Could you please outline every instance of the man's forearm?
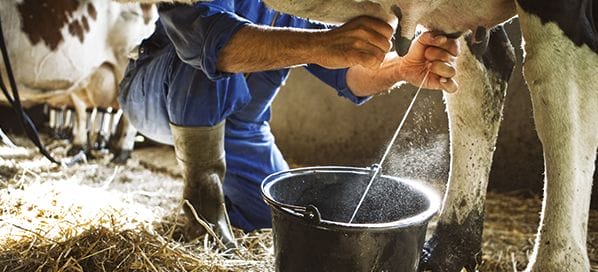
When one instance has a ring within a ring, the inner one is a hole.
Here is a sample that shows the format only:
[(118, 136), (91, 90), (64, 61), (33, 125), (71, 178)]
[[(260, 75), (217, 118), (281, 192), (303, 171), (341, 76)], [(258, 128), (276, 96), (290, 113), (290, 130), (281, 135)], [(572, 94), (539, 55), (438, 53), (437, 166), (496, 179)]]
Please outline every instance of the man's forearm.
[[(297, 65), (312, 63), (317, 64), (325, 63), (328, 56), (326, 47), (325, 30), (315, 30), (284, 28), (277, 28), (251, 25), (247, 25), (240, 29), (220, 52), (216, 68), (221, 71), (233, 73), (244, 73), (285, 68)], [(349, 70), (347, 76), (347, 84), (356, 96), (366, 96), (388, 90), (396, 84), (399, 76), (395, 67), (398, 61), (398, 56), (394, 53), (389, 53), (381, 65), (376, 68), (369, 68), (359, 65), (352, 66)]]
[(235, 73), (260, 71), (284, 68), (302, 64), (317, 64), (325, 68), (334, 69), (351, 67), (357, 65), (362, 65), (370, 67), (379, 66), (390, 47), (390, 38), (394, 30), (389, 25), (379, 20), (367, 17), (358, 17), (337, 28), (326, 30), (318, 30), (269, 27), (253, 25), (247, 25), (241, 28), (228, 42), (218, 55), (217, 70)]
[(246, 25), (237, 32), (220, 52), (217, 64), (217, 69), (221, 71), (233, 73), (243, 73), (279, 69), (309, 63), (316, 63), (318, 55), (318, 41), (323, 31), (319, 30), (298, 29), (290, 28), (278, 28), (250, 25)]

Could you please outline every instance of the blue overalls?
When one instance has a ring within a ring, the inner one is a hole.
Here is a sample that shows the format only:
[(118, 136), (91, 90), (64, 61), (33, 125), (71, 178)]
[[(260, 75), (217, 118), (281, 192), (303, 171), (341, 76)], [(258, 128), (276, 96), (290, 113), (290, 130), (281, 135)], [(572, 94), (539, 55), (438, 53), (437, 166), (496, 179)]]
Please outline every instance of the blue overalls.
[[(303, 28), (324, 28), (325, 26), (271, 10), (259, 0), (216, 0), (208, 2), (200, 2), (193, 5), (161, 6), (159, 10), (160, 17), (153, 35), (142, 43), (138, 60), (130, 62), (121, 85), (119, 101), (122, 108), (134, 126), (143, 134), (153, 140), (167, 144), (173, 145), (169, 122), (180, 126), (213, 126), (225, 120), (225, 145), (227, 169), (223, 186), (228, 214), (232, 225), (247, 231), (271, 226), (270, 210), (260, 196), (260, 185), (265, 176), (289, 168), (276, 145), (268, 123), (271, 113), (271, 102), (288, 75), (290, 69), (284, 69), (245, 74), (230, 74), (216, 70), (217, 55), (234, 33), (247, 24), (254, 24)], [(355, 97), (346, 85), (346, 69), (331, 70), (315, 65), (305, 65), (308, 71), (337, 90), (339, 94), (360, 105), (368, 98)]]

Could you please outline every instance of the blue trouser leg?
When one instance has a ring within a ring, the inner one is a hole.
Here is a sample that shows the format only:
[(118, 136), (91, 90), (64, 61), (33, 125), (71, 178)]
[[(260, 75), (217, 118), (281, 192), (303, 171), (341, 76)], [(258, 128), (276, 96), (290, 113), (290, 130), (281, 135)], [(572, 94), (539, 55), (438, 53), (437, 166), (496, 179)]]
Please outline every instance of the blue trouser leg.
[(164, 85), (164, 81), (166, 76), (165, 72), (171, 64), (175, 54), (174, 51), (164, 50), (156, 56), (148, 55), (149, 53), (144, 54), (136, 61), (131, 61), (128, 66), (123, 80), (120, 85), (119, 102), (121, 108), (127, 116), (133, 126), (141, 133), (145, 136), (155, 141), (166, 144), (173, 144), (172, 137), (169, 126), (168, 107), (165, 97), (166, 90)]
[(227, 200), (227, 206), (231, 223), (235, 226), (250, 231), (255, 229), (271, 227), (271, 217), (269, 208), (261, 197), (261, 184), (264, 178), (275, 172), (287, 170), (288, 166), (281, 153), (275, 144), (274, 138), (271, 133), (267, 122), (257, 124), (239, 120), (239, 117), (252, 107), (248, 106), (242, 110), (230, 116), (226, 123), (226, 139), (225, 143), (227, 167), (228, 168), (223, 187)]
[(207, 127), (216, 125), (220, 123), (233, 113), (248, 104), (251, 98), (247, 90), (246, 83), (242, 75), (235, 75), (215, 81), (209, 80), (202, 71), (184, 63), (177, 58), (173, 47), (168, 50), (164, 50), (157, 56), (141, 56), (139, 60), (130, 63), (124, 80), (121, 86), (119, 101), (132, 124), (143, 134), (153, 140), (167, 144), (173, 144), (169, 123), (181, 126), (198, 126)]
[[(247, 90), (246, 82), (242, 75), (236, 75), (222, 80), (212, 81), (206, 79), (202, 72), (180, 62), (173, 50), (143, 63), (128, 84), (132, 85), (121, 98), (125, 111), (131, 118), (133, 125), (149, 138), (173, 145), (169, 122), (180, 126), (199, 127), (209, 127), (226, 120), (225, 146), (227, 170), (223, 185), (227, 208), (232, 225), (247, 231), (271, 226), (270, 211), (261, 196), (260, 186), (263, 179), (273, 172), (288, 169), (287, 165), (275, 144), (267, 123), (246, 121), (253, 111), (265, 110), (270, 105), (266, 99), (252, 99)], [(267, 92), (269, 88), (256, 88)]]
[(227, 172), (225, 178), (224, 189), (227, 209), (229, 217), (233, 226), (240, 228), (246, 231), (251, 231), (257, 229), (271, 227), (271, 216), (269, 208), (262, 199), (261, 194), (260, 184), (254, 182), (248, 181), (237, 175)]

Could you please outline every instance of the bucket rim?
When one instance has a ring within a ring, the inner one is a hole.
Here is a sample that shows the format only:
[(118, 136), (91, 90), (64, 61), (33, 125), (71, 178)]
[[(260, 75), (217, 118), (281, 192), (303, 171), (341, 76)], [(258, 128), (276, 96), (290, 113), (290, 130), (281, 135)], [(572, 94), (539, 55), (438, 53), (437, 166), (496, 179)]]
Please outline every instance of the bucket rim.
[[(428, 223), (431, 218), (439, 212), (441, 200), (437, 192), (427, 185), (423, 184), (421, 180), (402, 178), (386, 175), (381, 175), (381, 177), (392, 179), (405, 184), (422, 194), (429, 200), (429, 204), (426, 209), (413, 216), (389, 222), (379, 223), (353, 223), (339, 222), (322, 219), (317, 222), (318, 227), (339, 228), (349, 230), (358, 230), (363, 229), (374, 230), (384, 230), (417, 226)], [(282, 203), (274, 199), (270, 193), (270, 188), (275, 182), (289, 175), (329, 172), (338, 172), (362, 174), (371, 174), (371, 168), (359, 167), (337, 166), (316, 166), (314, 167), (303, 167), (276, 172), (266, 177), (261, 184), (261, 194), (266, 203), (273, 208), (308, 222), (314, 222), (306, 218), (300, 211), (305, 211), (306, 207)]]

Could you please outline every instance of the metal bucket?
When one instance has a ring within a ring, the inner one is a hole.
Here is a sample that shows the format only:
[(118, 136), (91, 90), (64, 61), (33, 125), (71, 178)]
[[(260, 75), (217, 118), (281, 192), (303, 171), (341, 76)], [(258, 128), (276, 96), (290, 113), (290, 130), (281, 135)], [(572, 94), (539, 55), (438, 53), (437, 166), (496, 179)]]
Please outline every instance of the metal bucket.
[(377, 177), (370, 189), (353, 223), (347, 223), (367, 186), (373, 171), (368, 168), (336, 167), (312, 167), (280, 172), (267, 177), (262, 184), (262, 194), (272, 211), (275, 263), (276, 271), (286, 272), (301, 271), (348, 271), (352, 272), (367, 271), (417, 271), (420, 256), (429, 219), (439, 210), (440, 200), (437, 194), (419, 182), (384, 175)]

